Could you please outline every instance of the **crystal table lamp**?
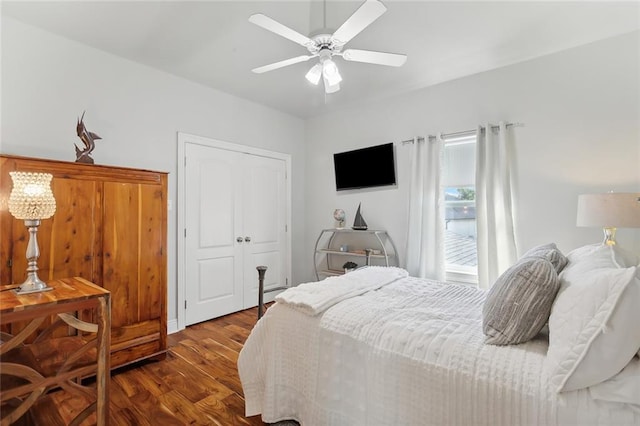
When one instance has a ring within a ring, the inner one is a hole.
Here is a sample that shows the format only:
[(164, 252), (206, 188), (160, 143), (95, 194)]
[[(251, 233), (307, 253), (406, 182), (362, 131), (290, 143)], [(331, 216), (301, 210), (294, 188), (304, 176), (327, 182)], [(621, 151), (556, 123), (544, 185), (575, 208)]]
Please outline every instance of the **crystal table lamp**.
[(600, 194), (587, 194), (579, 195), (578, 199), (577, 218), (577, 226), (588, 227), (603, 227), (604, 235), (603, 245), (616, 245), (615, 236), (617, 227), (624, 228), (640, 228), (640, 193), (602, 193)]
[(13, 188), (8, 201), (9, 212), (17, 219), (23, 219), (29, 231), (29, 240), (26, 253), (28, 263), (27, 270), (27, 278), (15, 292), (19, 294), (38, 292), (52, 290), (37, 276), (37, 260), (40, 255), (36, 234), (42, 219), (50, 218), (55, 213), (56, 203), (50, 185), (53, 175), (46, 173), (14, 172), (9, 172), (13, 182)]

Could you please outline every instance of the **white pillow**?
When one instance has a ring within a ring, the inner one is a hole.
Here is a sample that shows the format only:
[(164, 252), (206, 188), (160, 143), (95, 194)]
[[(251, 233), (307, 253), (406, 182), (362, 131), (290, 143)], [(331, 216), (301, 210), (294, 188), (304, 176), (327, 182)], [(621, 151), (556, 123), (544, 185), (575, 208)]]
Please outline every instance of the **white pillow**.
[(625, 268), (633, 266), (639, 266), (640, 258), (633, 253), (617, 246), (607, 246), (600, 243), (583, 246), (573, 250), (567, 256), (568, 261), (573, 263), (574, 268), (586, 268), (590, 269), (597, 268)]
[(601, 400), (638, 405), (636, 406), (640, 407), (640, 359), (634, 357), (630, 363), (618, 374), (610, 379), (589, 388), (592, 398)]
[(620, 258), (613, 247), (599, 244), (578, 248), (567, 255), (569, 262), (560, 275), (561, 286), (551, 311), (549, 322), (549, 347), (545, 363), (554, 389), (558, 392), (576, 390), (597, 384), (616, 375), (629, 363), (640, 347), (640, 282), (638, 266), (621, 267), (629, 260)]

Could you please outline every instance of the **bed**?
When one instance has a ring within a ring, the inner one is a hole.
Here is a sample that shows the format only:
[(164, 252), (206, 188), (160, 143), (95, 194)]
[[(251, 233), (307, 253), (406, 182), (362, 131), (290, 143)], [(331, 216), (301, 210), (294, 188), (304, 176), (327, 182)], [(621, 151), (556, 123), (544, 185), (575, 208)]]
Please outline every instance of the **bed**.
[[(544, 331), (524, 343), (512, 345), (487, 345), (483, 324), (483, 310), (488, 293), (470, 286), (439, 282), (411, 277), (401, 268), (369, 267), (319, 282), (303, 284), (283, 292), (254, 327), (239, 356), (238, 368), (244, 392), (246, 416), (261, 414), (263, 421), (270, 423), (285, 420), (296, 420), (305, 426), (336, 425), (590, 425), (640, 425), (640, 405), (634, 404), (635, 392), (640, 393), (640, 361), (633, 351), (624, 369), (630, 378), (620, 385), (614, 382), (621, 373), (599, 385), (571, 391), (560, 391), (559, 383), (549, 371), (548, 355), (550, 340)], [(622, 397), (610, 390), (625, 388)], [(640, 287), (638, 274), (630, 284)], [(562, 287), (559, 292), (575, 298)]]

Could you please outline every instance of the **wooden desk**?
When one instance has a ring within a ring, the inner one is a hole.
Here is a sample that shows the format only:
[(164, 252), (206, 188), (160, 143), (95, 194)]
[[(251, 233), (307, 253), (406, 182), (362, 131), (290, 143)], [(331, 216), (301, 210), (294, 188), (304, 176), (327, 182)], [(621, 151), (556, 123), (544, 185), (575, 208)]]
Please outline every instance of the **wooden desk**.
[[(109, 351), (110, 339), (110, 292), (79, 277), (56, 280), (48, 283), (53, 291), (20, 295), (10, 290), (0, 291), (0, 322), (2, 326), (20, 321), (27, 325), (14, 335), (0, 331), (0, 403), (2, 414), (1, 426), (8, 425), (17, 420), (42, 396), (50, 389), (61, 388), (73, 394), (78, 394), (95, 400), (77, 415), (71, 424), (79, 424), (95, 411), (98, 425), (108, 425), (110, 363)], [(95, 387), (82, 386), (79, 378), (96, 375)], [(58, 327), (68, 328), (67, 337), (52, 337)], [(52, 315), (56, 320), (45, 328), (39, 327)], [(30, 335), (36, 339), (30, 339), (26, 342)]]

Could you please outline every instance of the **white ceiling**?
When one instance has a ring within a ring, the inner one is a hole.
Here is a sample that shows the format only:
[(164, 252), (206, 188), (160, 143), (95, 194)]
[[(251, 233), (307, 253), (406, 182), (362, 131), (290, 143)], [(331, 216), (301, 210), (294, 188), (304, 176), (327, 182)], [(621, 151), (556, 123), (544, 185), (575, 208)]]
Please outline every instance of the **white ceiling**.
[(346, 47), (408, 54), (407, 64), (399, 68), (336, 60), (343, 76), (342, 91), (325, 96), (322, 84), (314, 87), (303, 78), (313, 62), (300, 63), (263, 74), (251, 73), (252, 68), (307, 53), (305, 48), (248, 22), (250, 14), (262, 13), (305, 35), (317, 33), (322, 27), (325, 8), (327, 27), (333, 32), (361, 5), (361, 1), (329, 0), (255, 1), (9, 1), (3, 0), (2, 14), (114, 54), (279, 110), (304, 118), (359, 101), (378, 99), (595, 41), (640, 29), (640, 3), (636, 1), (624, 2), (533, 2), (515, 1), (483, 2), (382, 0), (389, 10), (348, 43)]

